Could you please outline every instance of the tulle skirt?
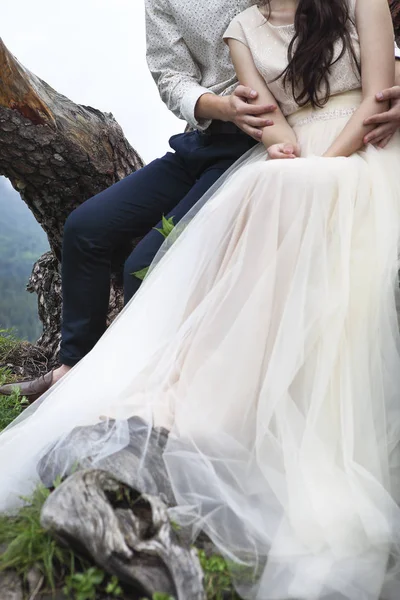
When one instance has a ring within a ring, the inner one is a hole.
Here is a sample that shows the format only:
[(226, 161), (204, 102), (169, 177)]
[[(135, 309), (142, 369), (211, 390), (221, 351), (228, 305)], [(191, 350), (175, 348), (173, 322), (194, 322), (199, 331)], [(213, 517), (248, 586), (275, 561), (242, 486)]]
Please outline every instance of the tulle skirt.
[[(321, 158), (361, 101), (359, 91), (333, 97), (323, 109), (302, 109), (289, 118), (301, 145), (303, 159), (268, 161), (261, 145), (250, 152), (207, 194), (176, 229), (162, 249), (139, 292), (84, 361), (0, 435), (0, 510), (14, 510), (19, 496), (28, 494), (38, 482), (45, 461), (52, 476), (68, 473), (76, 463), (102, 466), (137, 435), (138, 459), (144, 473), (152, 426), (170, 431), (162, 456), (175, 505), (170, 509), (173, 520), (191, 528), (194, 536), (203, 529), (229, 561), (238, 591), (244, 598), (262, 600), (399, 600), (398, 548), (399, 538), (400, 343), (396, 309), (400, 212), (400, 139), (397, 135), (384, 151), (370, 147), (348, 158)], [(136, 481), (148, 492), (158, 493), (156, 482), (145, 474)], [(77, 427), (97, 424), (96, 428), (76, 442)]]

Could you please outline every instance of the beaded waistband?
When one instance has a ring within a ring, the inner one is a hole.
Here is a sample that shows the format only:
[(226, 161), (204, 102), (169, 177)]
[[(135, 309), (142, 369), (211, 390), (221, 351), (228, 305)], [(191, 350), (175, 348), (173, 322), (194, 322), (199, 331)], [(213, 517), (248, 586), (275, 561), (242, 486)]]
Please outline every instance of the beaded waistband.
[(336, 109), (332, 111), (320, 112), (316, 114), (311, 115), (300, 120), (295, 122), (296, 127), (302, 126), (315, 121), (324, 121), (346, 117), (349, 117), (358, 109), (355, 107), (351, 108), (345, 109)]
[(288, 121), (291, 126), (300, 127), (316, 121), (325, 121), (351, 117), (360, 105), (362, 100), (362, 94), (360, 89), (332, 96), (322, 108), (304, 107), (287, 117)]

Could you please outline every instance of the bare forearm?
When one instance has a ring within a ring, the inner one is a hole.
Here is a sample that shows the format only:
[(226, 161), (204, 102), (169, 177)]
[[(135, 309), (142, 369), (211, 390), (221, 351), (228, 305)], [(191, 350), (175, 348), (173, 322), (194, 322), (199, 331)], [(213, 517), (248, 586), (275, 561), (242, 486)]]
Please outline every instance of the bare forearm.
[(349, 121), (343, 130), (325, 154), (324, 156), (328, 157), (349, 156), (358, 151), (364, 146), (364, 138), (368, 133), (374, 129), (374, 126), (368, 126), (364, 125), (364, 121), (369, 117), (378, 113), (382, 113), (388, 109), (390, 103), (384, 102), (378, 102), (374, 96), (365, 98), (355, 113)]
[(392, 21), (387, 0), (357, 0), (356, 9), (356, 24), (360, 42), (363, 101), (336, 140), (328, 150), (325, 156), (349, 156), (364, 147), (364, 139), (372, 130), (373, 126), (364, 122), (372, 116), (388, 110), (389, 106), (388, 102), (379, 102), (378, 98), (382, 90), (393, 86), (395, 75), (395, 66), (393, 58), (393, 39), (394, 35)]
[(274, 117), (274, 125), (263, 129), (262, 138), (262, 142), (267, 149), (274, 144), (287, 143), (296, 144), (297, 142), (296, 136), (293, 129), (289, 125), (281, 112), (277, 111)]
[(200, 96), (195, 108), (195, 117), (199, 120), (215, 120), (227, 121), (231, 120), (229, 117), (229, 96), (219, 96), (212, 93), (207, 93)]

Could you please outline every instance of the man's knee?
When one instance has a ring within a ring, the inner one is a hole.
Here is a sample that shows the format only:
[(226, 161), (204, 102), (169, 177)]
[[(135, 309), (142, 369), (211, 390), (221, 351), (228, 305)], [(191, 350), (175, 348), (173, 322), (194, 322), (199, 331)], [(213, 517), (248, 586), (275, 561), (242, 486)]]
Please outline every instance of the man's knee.
[(84, 233), (85, 225), (86, 220), (81, 218), (81, 207), (79, 207), (72, 211), (66, 220), (64, 227), (64, 238), (71, 238), (80, 237)]
[(157, 230), (153, 229), (140, 241), (125, 262), (124, 272), (124, 276), (128, 278), (131, 273), (139, 272), (151, 265), (164, 240), (164, 238)]
[(79, 244), (83, 242), (94, 243), (99, 242), (100, 244), (105, 241), (100, 224), (96, 218), (96, 216), (84, 203), (80, 206), (71, 212), (66, 221), (64, 227), (64, 244)]
[(150, 265), (146, 264), (146, 259), (139, 253), (133, 251), (131, 255), (126, 259), (124, 266), (124, 284), (131, 284), (133, 276), (136, 280), (134, 273), (138, 273)]

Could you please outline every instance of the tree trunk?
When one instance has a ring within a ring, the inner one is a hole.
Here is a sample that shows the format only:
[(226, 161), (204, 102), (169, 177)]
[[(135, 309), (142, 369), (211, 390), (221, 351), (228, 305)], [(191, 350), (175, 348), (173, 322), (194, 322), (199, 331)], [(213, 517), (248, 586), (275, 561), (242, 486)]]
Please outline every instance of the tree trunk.
[[(61, 285), (59, 273), (63, 228), (66, 219), (72, 210), (91, 197), (143, 166), (143, 161), (130, 145), (112, 114), (76, 104), (56, 91), (21, 65), (0, 40), (0, 174), (5, 175), (20, 194), (48, 236), (51, 251), (36, 263), (30, 280), (29, 289), (38, 293), (39, 313), (45, 329), (38, 345), (46, 354), (50, 365), (55, 362), (60, 336), (61, 302)], [(121, 290), (116, 278), (111, 293), (111, 319), (122, 306)]]

